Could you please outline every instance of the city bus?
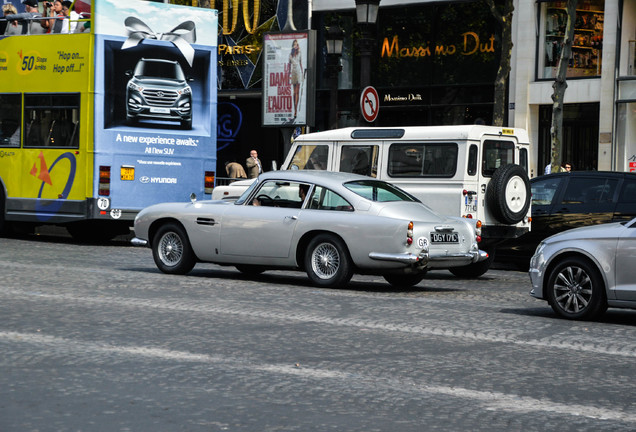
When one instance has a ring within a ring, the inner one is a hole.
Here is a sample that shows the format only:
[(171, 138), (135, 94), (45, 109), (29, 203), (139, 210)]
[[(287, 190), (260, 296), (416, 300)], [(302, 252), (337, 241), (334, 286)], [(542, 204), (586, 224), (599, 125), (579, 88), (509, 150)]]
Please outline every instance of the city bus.
[(74, 28), (63, 33), (0, 36), (0, 226), (28, 228), (48, 224), (64, 226), (74, 238), (86, 240), (106, 239), (128, 232), (137, 213), (144, 207), (159, 202), (189, 200), (192, 193), (201, 199), (210, 198), (214, 183), (216, 164), (216, 69), (218, 18), (216, 10), (136, 0), (84, 0), (81, 6), (91, 8), (80, 15)]

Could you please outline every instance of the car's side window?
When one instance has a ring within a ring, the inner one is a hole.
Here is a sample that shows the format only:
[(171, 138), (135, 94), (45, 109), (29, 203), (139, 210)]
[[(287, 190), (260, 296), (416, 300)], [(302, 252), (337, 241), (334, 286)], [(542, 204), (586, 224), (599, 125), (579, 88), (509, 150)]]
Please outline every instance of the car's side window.
[(250, 205), (258, 206), (273, 207), (301, 208), (306, 195), (310, 189), (309, 185), (300, 183), (271, 180), (263, 183), (256, 192), (253, 199), (251, 200)]
[(561, 176), (556, 178), (551, 178), (539, 180), (532, 183), (532, 206), (541, 205), (550, 205), (563, 179)]
[(353, 173), (368, 176), (372, 176), (372, 167), (378, 163), (372, 159), (377, 158), (378, 150), (378, 146), (365, 145), (363, 146), (355, 145), (357, 146), (342, 146), (341, 150), (340, 159), (339, 171)]
[(624, 181), (619, 201), (621, 203), (636, 203), (636, 180), (626, 180)]
[(320, 186), (316, 186), (306, 207), (310, 209), (323, 210), (349, 211), (353, 211), (353, 208), (348, 201), (336, 193), (326, 188)]
[(563, 197), (562, 204), (591, 204), (612, 203), (618, 180), (614, 179), (604, 179), (581, 177), (583, 178), (571, 178)]
[(389, 149), (389, 159), (388, 174), (392, 177), (452, 177), (455, 175), (457, 166), (458, 146), (456, 143), (427, 143), (417, 144), (392, 144)]

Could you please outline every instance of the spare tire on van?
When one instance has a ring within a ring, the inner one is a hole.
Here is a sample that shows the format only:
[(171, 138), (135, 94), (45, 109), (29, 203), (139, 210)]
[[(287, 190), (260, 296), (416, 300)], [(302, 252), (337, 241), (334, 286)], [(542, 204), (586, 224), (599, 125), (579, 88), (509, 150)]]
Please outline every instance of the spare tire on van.
[(486, 192), (486, 203), (494, 218), (501, 223), (510, 224), (515, 224), (523, 220), (527, 214), (531, 201), (531, 192), (529, 179), (524, 168), (516, 164), (508, 164), (500, 167), (494, 172), (491, 180), (488, 185)]

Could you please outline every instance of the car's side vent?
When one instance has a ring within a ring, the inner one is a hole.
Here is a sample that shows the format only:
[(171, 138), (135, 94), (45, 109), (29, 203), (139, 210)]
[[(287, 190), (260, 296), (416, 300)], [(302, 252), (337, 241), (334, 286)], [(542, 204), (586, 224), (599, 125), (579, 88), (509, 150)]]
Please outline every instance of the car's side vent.
[(214, 219), (210, 218), (199, 217), (198, 219), (197, 217), (197, 224), (204, 225), (208, 225), (212, 226), (216, 224), (216, 223)]

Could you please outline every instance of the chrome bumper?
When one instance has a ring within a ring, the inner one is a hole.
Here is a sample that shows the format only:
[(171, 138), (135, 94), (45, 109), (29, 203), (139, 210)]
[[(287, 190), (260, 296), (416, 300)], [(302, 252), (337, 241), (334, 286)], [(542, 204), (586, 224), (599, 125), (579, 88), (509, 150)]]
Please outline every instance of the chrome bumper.
[(135, 237), (136, 238), (131, 239), (131, 241), (130, 241), (133, 246), (138, 246), (143, 247), (148, 246), (148, 241), (146, 240)]
[(400, 262), (409, 265), (418, 264), (424, 266), (431, 263), (446, 261), (462, 261), (460, 265), (464, 265), (468, 263), (474, 263), (488, 259), (488, 253), (482, 250), (481, 250), (464, 253), (454, 253), (443, 255), (430, 255), (429, 253), (421, 252), (420, 254), (416, 255), (410, 253), (394, 254), (375, 252), (369, 253), (369, 258), (381, 261), (385, 261)]

